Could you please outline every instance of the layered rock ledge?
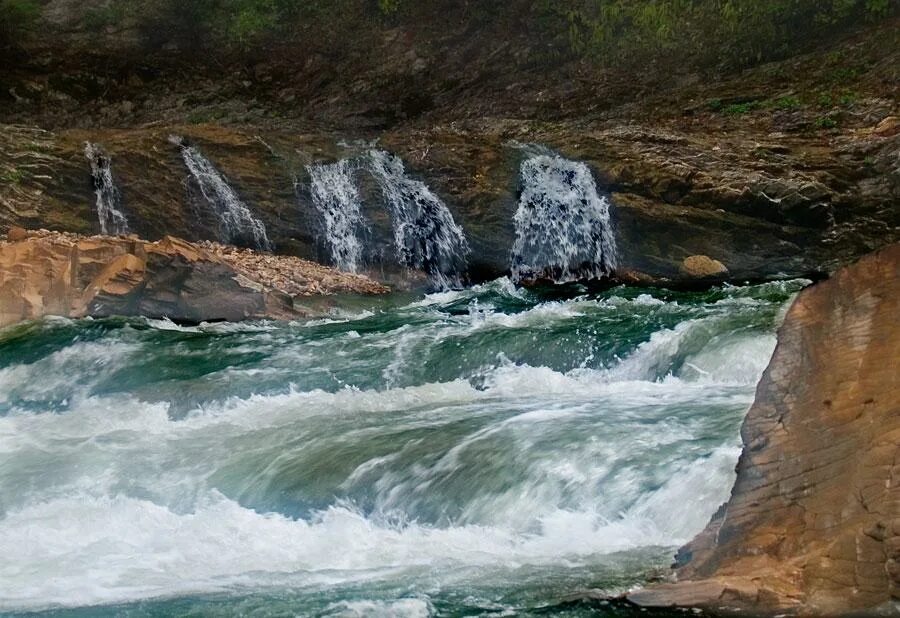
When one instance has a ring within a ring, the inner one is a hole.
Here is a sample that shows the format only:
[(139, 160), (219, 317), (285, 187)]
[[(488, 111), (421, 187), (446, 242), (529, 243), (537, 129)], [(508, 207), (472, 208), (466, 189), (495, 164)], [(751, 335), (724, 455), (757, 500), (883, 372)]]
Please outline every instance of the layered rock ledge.
[(380, 294), (389, 291), (386, 287), (363, 276), (345, 273), (295, 257), (268, 255), (208, 242), (192, 243), (170, 236), (156, 242), (149, 242), (135, 237), (89, 236), (12, 228), (4, 241), (0, 236), (0, 327), (21, 321), (51, 315), (69, 317), (132, 315), (167, 318), (185, 322), (256, 319), (287, 319), (310, 314), (316, 298), (341, 294)]
[(627, 599), (643, 607), (699, 607), (718, 614), (765, 615), (897, 615), (900, 611), (900, 319), (900, 244), (895, 244), (837, 272), (832, 278), (804, 290), (794, 302), (778, 334), (779, 344), (757, 389), (756, 398), (742, 427), (743, 449), (731, 498), (714, 516), (706, 529), (677, 554), (677, 582), (631, 593)]

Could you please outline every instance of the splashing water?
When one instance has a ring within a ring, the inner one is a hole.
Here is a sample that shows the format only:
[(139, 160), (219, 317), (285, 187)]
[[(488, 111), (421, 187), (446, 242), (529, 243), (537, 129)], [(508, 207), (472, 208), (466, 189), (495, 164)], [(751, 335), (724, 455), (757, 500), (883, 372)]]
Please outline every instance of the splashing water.
[(342, 160), (336, 163), (314, 165), (306, 167), (311, 179), (311, 191), (313, 204), (323, 218), (326, 238), (334, 264), (342, 270), (356, 273), (363, 263), (363, 247), (361, 237), (366, 226), (361, 211), (361, 198), (354, 178), (355, 164), (349, 160)]
[(515, 215), (516, 237), (512, 252), (511, 272), (515, 281), (539, 278), (548, 278), (556, 282), (566, 282), (584, 279), (598, 279), (608, 276), (616, 268), (616, 245), (610, 219), (608, 198), (599, 194), (589, 167), (583, 163), (567, 160), (554, 154), (539, 154), (528, 158), (522, 163), (520, 173), (523, 187), (518, 209)]
[(105, 235), (114, 235), (127, 234), (129, 230), (127, 218), (121, 209), (121, 194), (113, 178), (110, 157), (104, 153), (99, 146), (90, 142), (86, 142), (84, 151), (86, 157), (89, 162), (96, 196), (96, 206), (101, 233)]
[(184, 162), (205, 200), (210, 206), (218, 218), (219, 222), (220, 240), (225, 243), (247, 245), (259, 250), (271, 251), (274, 247), (268, 238), (265, 225), (253, 215), (224, 177), (207, 158), (202, 155), (196, 148), (187, 144), (183, 138), (171, 135), (170, 142), (180, 147)]
[(0, 331), (0, 554), (0, 612), (79, 609), (83, 615), (305, 615), (326, 616), (542, 615), (619, 615), (606, 606), (568, 607), (565, 600), (583, 589), (616, 593), (647, 581), (670, 563), (673, 548), (693, 536), (728, 495), (740, 449), (739, 426), (775, 343), (774, 331), (785, 302), (805, 281), (687, 293), (621, 288), (590, 294), (582, 288), (519, 289), (505, 279), (465, 290), (373, 300), (366, 311), (295, 323), (204, 324), (185, 328), (161, 319), (46, 320)]
[(399, 261), (406, 267), (425, 271), (436, 287), (445, 289), (461, 287), (467, 263), (469, 248), (464, 232), (454, 219), (446, 205), (423, 183), (407, 176), (401, 159), (382, 150), (370, 150), (369, 157), (372, 172), (378, 182), (392, 215), (395, 243)]

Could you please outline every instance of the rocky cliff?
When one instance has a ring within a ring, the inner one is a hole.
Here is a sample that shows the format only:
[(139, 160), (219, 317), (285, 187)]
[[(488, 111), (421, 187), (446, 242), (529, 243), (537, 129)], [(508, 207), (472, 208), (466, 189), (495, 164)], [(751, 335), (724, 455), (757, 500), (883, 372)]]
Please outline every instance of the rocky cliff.
[(50, 315), (72, 317), (122, 315), (137, 315), (191, 322), (261, 318), (286, 319), (310, 314), (324, 304), (317, 297), (335, 294), (378, 294), (388, 290), (362, 276), (341, 273), (297, 258), (263, 255), (210, 243), (194, 244), (170, 236), (153, 243), (133, 237), (79, 237), (74, 235), (13, 229), (5, 241), (0, 240), (0, 327), (20, 321)]
[[(194, 240), (217, 238), (209, 222), (197, 217), (185, 168), (168, 135), (184, 135), (215, 163), (265, 226), (279, 253), (326, 261), (321, 218), (311, 202), (307, 165), (355, 156), (373, 144), (402, 156), (412, 176), (425, 181), (446, 203), (468, 235), (472, 249), (470, 268), (473, 280), (490, 279), (508, 270), (524, 145), (539, 144), (590, 166), (602, 191), (611, 194), (623, 269), (676, 281), (684, 278), (683, 259), (700, 254), (724, 265), (718, 280), (821, 275), (900, 238), (900, 108), (897, 97), (900, 39), (897, 19), (827, 40), (788, 59), (714, 76), (651, 64), (623, 75), (571, 56), (554, 56), (553, 48), (512, 23), (448, 23), (437, 16), (423, 24), (373, 27), (357, 36), (309, 36), (297, 47), (268, 49), (245, 63), (199, 63), (192, 50), (170, 49), (142, 55), (124, 31), (91, 31), (78, 16), (85, 3), (53, 0), (46, 27), (58, 37), (36, 37), (20, 58), (0, 65), (0, 230), (11, 224), (91, 234), (98, 231), (84, 141), (98, 142), (111, 158), (130, 225), (140, 236), (154, 240), (168, 234)], [(375, 223), (368, 244), (390, 257), (392, 234)], [(363, 194), (370, 206), (380, 198)]]
[(900, 245), (893, 245), (837, 272), (833, 278), (804, 290), (793, 304), (778, 335), (779, 342), (741, 431), (744, 444), (731, 497), (697, 538), (678, 552), (678, 582), (632, 593), (629, 599), (642, 606), (693, 606), (724, 613), (831, 615), (884, 611), (897, 613), (900, 600), (900, 321)]

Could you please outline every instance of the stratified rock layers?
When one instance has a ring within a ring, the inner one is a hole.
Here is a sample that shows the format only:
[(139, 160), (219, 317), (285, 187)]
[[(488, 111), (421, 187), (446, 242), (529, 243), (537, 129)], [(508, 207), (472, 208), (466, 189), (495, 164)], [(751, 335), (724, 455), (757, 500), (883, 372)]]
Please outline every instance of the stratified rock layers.
[(794, 302), (779, 332), (779, 342), (742, 429), (744, 449), (737, 468), (738, 476), (729, 502), (715, 515), (705, 531), (678, 552), (678, 582), (634, 593), (628, 598), (644, 606), (698, 606), (721, 612), (736, 611), (767, 614), (786, 611), (809, 615), (832, 615), (889, 608), (900, 599), (900, 245), (893, 245), (837, 272), (831, 279), (804, 290)]
[(85, 237), (54, 233), (30, 233), (13, 229), (7, 242), (0, 241), (0, 327), (20, 321), (51, 315), (70, 317), (121, 315), (138, 315), (193, 322), (261, 318), (284, 319), (308, 314), (309, 310), (296, 300), (300, 297), (345, 293), (383, 293), (386, 288), (362, 276), (346, 274), (293, 257), (264, 255), (208, 243), (198, 245), (171, 237), (152, 243), (132, 237)]

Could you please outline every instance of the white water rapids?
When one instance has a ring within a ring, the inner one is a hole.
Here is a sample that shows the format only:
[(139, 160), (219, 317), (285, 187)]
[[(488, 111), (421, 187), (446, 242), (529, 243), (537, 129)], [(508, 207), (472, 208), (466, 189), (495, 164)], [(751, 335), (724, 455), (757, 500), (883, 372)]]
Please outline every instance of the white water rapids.
[(49, 321), (0, 331), (0, 550), (0, 611), (87, 607), (156, 599), (161, 613), (179, 613), (186, 598), (199, 613), (240, 613), (240, 599), (266, 598), (263, 604), (301, 615), (435, 615), (440, 607), (519, 610), (559, 599), (578, 586), (620, 591), (662, 565), (674, 547), (692, 538), (728, 494), (739, 449), (738, 427), (774, 345), (778, 314), (798, 284), (732, 288), (708, 295), (662, 296), (619, 290), (549, 299), (501, 281), (463, 291), (438, 293), (415, 301), (394, 299), (365, 311), (298, 323), (182, 326), (155, 320)]

